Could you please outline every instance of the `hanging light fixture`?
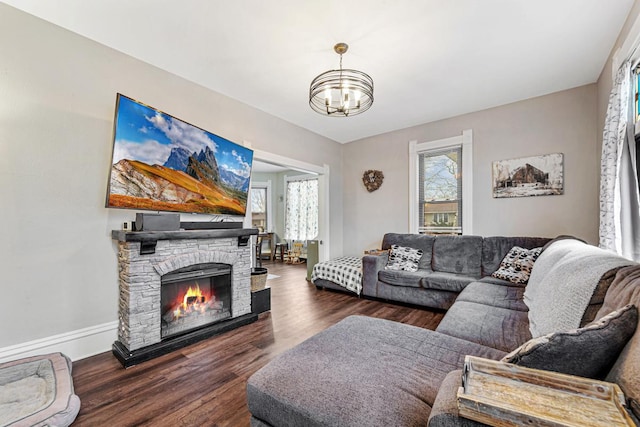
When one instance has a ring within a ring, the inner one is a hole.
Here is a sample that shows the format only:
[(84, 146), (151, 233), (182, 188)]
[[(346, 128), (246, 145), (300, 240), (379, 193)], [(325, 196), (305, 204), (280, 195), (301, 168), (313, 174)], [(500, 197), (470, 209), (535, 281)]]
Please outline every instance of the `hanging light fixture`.
[(342, 68), (342, 55), (347, 52), (349, 46), (345, 43), (339, 43), (334, 46), (334, 51), (340, 55), (340, 69), (327, 71), (319, 75), (311, 82), (309, 94), (309, 104), (314, 111), (324, 115), (342, 117), (359, 114), (369, 109), (373, 102), (373, 80), (369, 75), (357, 70)]

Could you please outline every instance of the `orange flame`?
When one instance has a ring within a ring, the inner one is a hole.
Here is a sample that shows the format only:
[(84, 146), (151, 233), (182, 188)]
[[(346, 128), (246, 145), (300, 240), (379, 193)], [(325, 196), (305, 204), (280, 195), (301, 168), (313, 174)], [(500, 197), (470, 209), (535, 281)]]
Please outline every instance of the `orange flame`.
[(198, 283), (195, 283), (195, 287), (190, 286), (185, 294), (184, 294), (182, 302), (178, 302), (173, 310), (173, 314), (176, 319), (193, 312), (202, 312), (206, 311), (205, 299), (209, 299), (200, 289)]
[(190, 286), (184, 296), (183, 301), (183, 307), (187, 308), (188, 304), (187, 302), (190, 297), (197, 297), (197, 301), (201, 300), (203, 295), (200, 289), (198, 284), (196, 282), (195, 287), (195, 289)]

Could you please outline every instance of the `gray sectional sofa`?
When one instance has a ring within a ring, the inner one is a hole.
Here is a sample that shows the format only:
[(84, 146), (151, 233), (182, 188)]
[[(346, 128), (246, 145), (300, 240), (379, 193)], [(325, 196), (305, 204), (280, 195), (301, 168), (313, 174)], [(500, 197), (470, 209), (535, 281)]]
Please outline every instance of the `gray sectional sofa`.
[[(577, 327), (630, 304), (640, 307), (640, 265), (572, 239), (550, 241), (534, 265), (529, 282), (526, 286), (477, 276), (458, 293), (453, 291), (455, 300), (435, 331), (386, 320), (359, 316), (350, 316), (279, 356), (249, 378), (247, 385), (247, 398), (252, 426), (476, 426), (483, 425), (461, 417), (457, 413), (456, 392), (461, 383), (461, 370), (466, 354), (498, 360), (532, 337), (532, 330), (538, 335), (545, 330), (570, 321)], [(619, 384), (626, 396), (636, 402), (640, 400), (640, 332), (635, 314), (627, 337), (622, 344), (623, 350), (605, 351), (616, 363), (606, 366), (606, 380)], [(479, 245), (499, 247), (495, 254), (509, 251), (505, 247), (514, 243), (498, 238), (486, 238), (473, 241), (476, 255)], [(499, 255), (489, 256), (488, 250), (483, 256), (479, 276), (499, 264)], [(578, 366), (586, 360), (569, 360)], [(570, 355), (575, 359), (589, 351)], [(579, 305), (566, 295), (575, 295)], [(440, 250), (436, 243), (433, 254)], [(604, 345), (601, 340), (592, 345)], [(519, 242), (527, 245), (528, 238)]]
[(527, 237), (507, 237), (497, 236), (491, 237), (471, 236), (434, 236), (410, 234), (386, 233), (382, 241), (382, 249), (387, 250), (393, 245), (414, 248), (422, 250), (418, 272), (384, 270), (388, 260), (388, 254), (378, 255), (367, 255), (363, 257), (363, 287), (362, 294), (365, 296), (418, 305), (432, 308), (447, 309), (452, 305), (461, 291), (469, 284), (484, 278), (484, 281), (501, 281), (489, 277), (499, 266), (502, 259), (514, 245), (529, 249), (543, 246), (552, 239), (547, 238)]

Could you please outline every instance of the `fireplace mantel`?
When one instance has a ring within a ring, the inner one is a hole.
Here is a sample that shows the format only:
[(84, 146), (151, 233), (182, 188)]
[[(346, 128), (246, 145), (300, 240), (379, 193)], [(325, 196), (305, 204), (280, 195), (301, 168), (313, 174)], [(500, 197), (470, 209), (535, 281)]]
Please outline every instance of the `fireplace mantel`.
[(258, 229), (252, 228), (244, 228), (242, 229), (222, 229), (200, 230), (157, 231), (134, 231), (112, 230), (112, 239), (122, 242), (136, 242), (147, 241), (170, 240), (195, 239), (223, 238), (230, 237), (236, 237), (258, 235)]
[(239, 246), (247, 246), (250, 236), (258, 234), (258, 229), (253, 228), (241, 229), (206, 229), (188, 230), (166, 231), (134, 231), (112, 230), (112, 239), (121, 242), (140, 242), (140, 254), (151, 254), (155, 253), (156, 245), (158, 241), (165, 240), (181, 240), (204, 239), (216, 239), (233, 237), (237, 237)]

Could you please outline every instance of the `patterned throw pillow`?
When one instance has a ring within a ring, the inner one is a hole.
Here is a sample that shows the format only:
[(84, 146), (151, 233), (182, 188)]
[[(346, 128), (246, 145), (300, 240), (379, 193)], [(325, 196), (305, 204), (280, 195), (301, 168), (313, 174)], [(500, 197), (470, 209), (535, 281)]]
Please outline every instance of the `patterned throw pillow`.
[(557, 332), (532, 339), (505, 356), (501, 361), (526, 367), (597, 379), (604, 378), (613, 365), (629, 339), (634, 335), (638, 321), (638, 309), (633, 305), (628, 305), (607, 315), (583, 328), (562, 332)]
[(387, 270), (401, 270), (415, 272), (418, 270), (418, 264), (422, 256), (423, 252), (421, 249), (417, 249), (395, 245), (392, 245), (387, 264), (385, 268)]
[(529, 250), (518, 246), (514, 246), (503, 259), (498, 269), (490, 276), (509, 281), (518, 284), (527, 284), (535, 261), (542, 251), (542, 247), (531, 249)]

